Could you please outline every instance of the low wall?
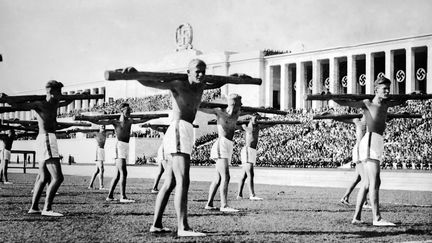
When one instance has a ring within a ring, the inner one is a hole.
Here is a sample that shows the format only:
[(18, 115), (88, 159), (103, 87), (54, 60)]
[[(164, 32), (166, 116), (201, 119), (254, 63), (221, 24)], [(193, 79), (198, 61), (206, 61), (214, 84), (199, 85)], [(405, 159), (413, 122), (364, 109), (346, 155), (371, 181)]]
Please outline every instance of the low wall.
[[(74, 139), (58, 139), (58, 145), (60, 154), (64, 157), (65, 162), (69, 156), (73, 156), (76, 163), (90, 163), (94, 161), (96, 150), (96, 143), (95, 139), (78, 138)], [(129, 145), (130, 147), (128, 164), (135, 164), (135, 162), (138, 157), (142, 158), (144, 156), (147, 158), (152, 157), (156, 157), (158, 147), (159, 147), (163, 139), (159, 138), (133, 138), (130, 139)], [(108, 138), (105, 145), (106, 157), (106, 163), (114, 163), (115, 155), (115, 150), (116, 138)], [(18, 140), (13, 143), (12, 150), (35, 150), (35, 140)], [(22, 155), (17, 155), (13, 154), (11, 160), (15, 162), (18, 156), (19, 161), (23, 161), (24, 159)]]

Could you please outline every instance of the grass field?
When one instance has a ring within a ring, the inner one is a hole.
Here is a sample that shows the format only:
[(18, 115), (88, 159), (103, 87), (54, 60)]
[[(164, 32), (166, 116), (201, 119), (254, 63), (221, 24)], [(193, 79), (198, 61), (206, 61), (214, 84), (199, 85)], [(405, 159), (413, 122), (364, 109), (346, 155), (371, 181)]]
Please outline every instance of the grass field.
[[(35, 174), (9, 174), (14, 185), (0, 185), (0, 242), (125, 242), (228, 241), (243, 242), (247, 241), (264, 242), (274, 241), (283, 242), (395, 242), (432, 240), (432, 192), (400, 191), (390, 191), (384, 190), (380, 193), (382, 214), (386, 219), (398, 223), (397, 227), (385, 228), (372, 227), (371, 211), (365, 210), (363, 217), (368, 224), (361, 226), (350, 225), (354, 207), (337, 204), (345, 189), (256, 185), (257, 196), (265, 197), (264, 201), (235, 200), (236, 184), (231, 182), (229, 193), (230, 205), (241, 210), (239, 213), (224, 213), (204, 210), (209, 184), (208, 182), (192, 182), (189, 195), (189, 223), (195, 230), (207, 233), (208, 237), (196, 238), (178, 238), (175, 233), (156, 235), (148, 232), (152, 220), (156, 195), (150, 193), (151, 181), (142, 179), (128, 179), (128, 197), (138, 200), (133, 204), (123, 204), (105, 201), (107, 191), (90, 190), (86, 189), (90, 177), (67, 176), (55, 199), (54, 210), (65, 213), (64, 218), (51, 218), (27, 214), (31, 201), (31, 191), (35, 178)], [(176, 218), (171, 197), (164, 217), (165, 227), (176, 229)], [(351, 197), (351, 202), (355, 200), (356, 190)], [(104, 184), (109, 185), (109, 177)], [(42, 198), (40, 208), (44, 207)]]

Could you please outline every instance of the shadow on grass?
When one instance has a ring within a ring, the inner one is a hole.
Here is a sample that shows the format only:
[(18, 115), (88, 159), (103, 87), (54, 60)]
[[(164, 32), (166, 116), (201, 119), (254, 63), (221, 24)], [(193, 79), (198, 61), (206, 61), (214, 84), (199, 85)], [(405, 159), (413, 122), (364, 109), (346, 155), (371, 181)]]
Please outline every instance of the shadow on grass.
[[(385, 231), (328, 231), (273, 231), (275, 232), (269, 231), (257, 231), (256, 233), (265, 235), (274, 234), (281, 234), (304, 235), (330, 235), (334, 234), (358, 236), (355, 238), (367, 238), (380, 237), (393, 236), (409, 234), (412, 235), (432, 235), (432, 232), (427, 230), (415, 229), (406, 229), (408, 230)], [(232, 235), (231, 232), (226, 232), (228, 233), (222, 234), (227, 236)], [(250, 232), (245, 231), (244, 234), (248, 234)], [(391, 229), (388, 226), (387, 229)]]

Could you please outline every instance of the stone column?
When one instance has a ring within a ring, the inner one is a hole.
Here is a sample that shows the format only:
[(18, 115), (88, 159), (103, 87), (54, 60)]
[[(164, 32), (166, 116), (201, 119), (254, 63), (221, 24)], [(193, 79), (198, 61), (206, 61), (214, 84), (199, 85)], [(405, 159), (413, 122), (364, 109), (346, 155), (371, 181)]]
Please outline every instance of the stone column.
[[(73, 111), (75, 109), (75, 105), (76, 101), (74, 101), (69, 104), (67, 109), (69, 113), (70, 112)], [(69, 91), (69, 95), (74, 95), (75, 93), (75, 91)]]
[(353, 55), (349, 55), (348, 57), (347, 55), (347, 94), (356, 94), (357, 92), (356, 73), (356, 61)]
[(294, 81), (292, 77), (293, 77), (293, 69), (288, 67), (290, 66), (288, 64), (287, 66), (287, 86), (288, 94), (287, 98), (288, 104), (287, 102), (288, 109), (292, 108), (294, 107), (293, 100), (293, 94), (294, 96), (293, 89)]
[[(97, 99), (91, 99), (90, 101), (90, 105), (89, 103), (90, 107), (88, 108), (92, 109), (96, 104), (97, 102)], [(98, 88), (93, 88), (92, 87), (91, 92), (90, 94), (93, 95), (97, 95), (98, 93)]]
[(373, 53), (366, 53), (365, 55), (366, 73), (366, 86), (365, 93), (368, 94), (374, 94), (374, 83), (375, 79), (374, 75), (375, 69), (374, 64), (374, 60), (375, 54)]
[[(100, 87), (98, 91), (99, 94), (105, 94), (105, 87)], [(98, 105), (102, 105), (105, 101), (104, 99), (98, 99)]]
[[(67, 106), (63, 106), (61, 107), (60, 108), (59, 113), (62, 114), (66, 113), (67, 111)], [(62, 92), (63, 95), (67, 95), (69, 93), (65, 92)]]
[[(82, 104), (82, 100), (75, 100), (75, 109), (80, 110), (83, 108)], [(78, 90), (77, 93), (78, 94), (82, 94), (82, 90)]]
[[(321, 82), (322, 76), (322, 71), (321, 62), (317, 60), (312, 60), (312, 86), (313, 84), (312, 90), (312, 94), (318, 94), (322, 92), (322, 80)], [(314, 109), (321, 108), (323, 102), (321, 101), (312, 101), (312, 108)]]
[[(336, 58), (332, 58), (334, 57), (330, 58), (329, 59), (329, 89), (330, 93), (335, 94), (339, 93), (338, 87), (339, 83), (339, 63)], [(334, 107), (338, 105), (332, 100), (329, 101), (329, 106), (332, 107)]]
[(265, 106), (268, 107), (272, 107), (273, 103), (273, 83), (274, 69), (272, 66), (268, 65), (266, 67), (266, 73), (265, 92)]
[(397, 82), (394, 78), (394, 55), (393, 51), (389, 50), (386, 50), (385, 53), (385, 76), (392, 82), (390, 92), (391, 94), (395, 94)]
[(301, 62), (297, 62), (296, 65), (296, 101), (297, 109), (305, 108), (304, 98), (305, 90), (305, 83), (304, 76), (305, 68), (303, 63)]
[(426, 80), (427, 83), (426, 88), (428, 90), (426, 90), (428, 94), (432, 93), (432, 45), (428, 45), (427, 48), (427, 65), (426, 69), (427, 73)]
[(405, 49), (406, 51), (406, 69), (405, 74), (406, 72), (405, 78), (406, 90), (406, 94), (409, 94), (415, 91), (415, 72), (414, 67), (415, 69), (414, 62), (414, 52), (413, 52), (411, 47), (409, 47)]
[[(86, 99), (82, 100), (82, 109), (86, 109), (89, 108), (89, 99)], [(90, 92), (90, 89), (85, 89), (84, 92), (86, 94), (90, 94), (91, 90)]]
[(288, 101), (290, 96), (289, 94), (288, 83), (288, 64), (283, 64), (282, 66), (281, 64), (280, 81), (280, 103), (281, 101), (280, 108), (282, 110), (287, 110), (289, 107)]

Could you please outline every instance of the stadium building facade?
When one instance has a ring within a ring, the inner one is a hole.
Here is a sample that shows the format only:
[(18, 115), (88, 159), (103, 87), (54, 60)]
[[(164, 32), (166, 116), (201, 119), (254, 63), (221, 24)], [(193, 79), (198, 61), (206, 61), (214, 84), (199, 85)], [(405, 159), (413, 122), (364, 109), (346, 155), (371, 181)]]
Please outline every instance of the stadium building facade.
[[(235, 73), (243, 73), (263, 79), (262, 86), (250, 85), (226, 85), (222, 87), (222, 94), (237, 93), (243, 97), (243, 104), (250, 106), (258, 106), (273, 107), (281, 110), (318, 108), (328, 104), (322, 101), (308, 101), (304, 100), (304, 95), (326, 92), (337, 94), (373, 94), (373, 81), (380, 75), (384, 75), (393, 81), (391, 88), (391, 94), (409, 94), (413, 92), (432, 93), (432, 75), (427, 75), (428, 70), (432, 67), (432, 34), (388, 40), (317, 50), (292, 52), (274, 55), (269, 55), (264, 51), (256, 51), (244, 53), (226, 52), (206, 53), (193, 49), (190, 40), (185, 48), (178, 48), (176, 52), (157, 61), (136, 68), (144, 71), (173, 72), (186, 73), (188, 61), (194, 58), (203, 59), (207, 64), (207, 74), (220, 75), (229, 75)], [(61, 108), (60, 112), (64, 113), (77, 109), (85, 109), (101, 103), (120, 98), (141, 97), (167, 92), (145, 87), (134, 81), (99, 81), (68, 86), (63, 88), (65, 94), (75, 94), (83, 92), (94, 94), (105, 94), (105, 100), (91, 100), (75, 101), (67, 107)], [(5, 119), (16, 118), (28, 120), (34, 117), (28, 112), (14, 112), (0, 115)], [(44, 93), (43, 90), (20, 93), (22, 94)]]

